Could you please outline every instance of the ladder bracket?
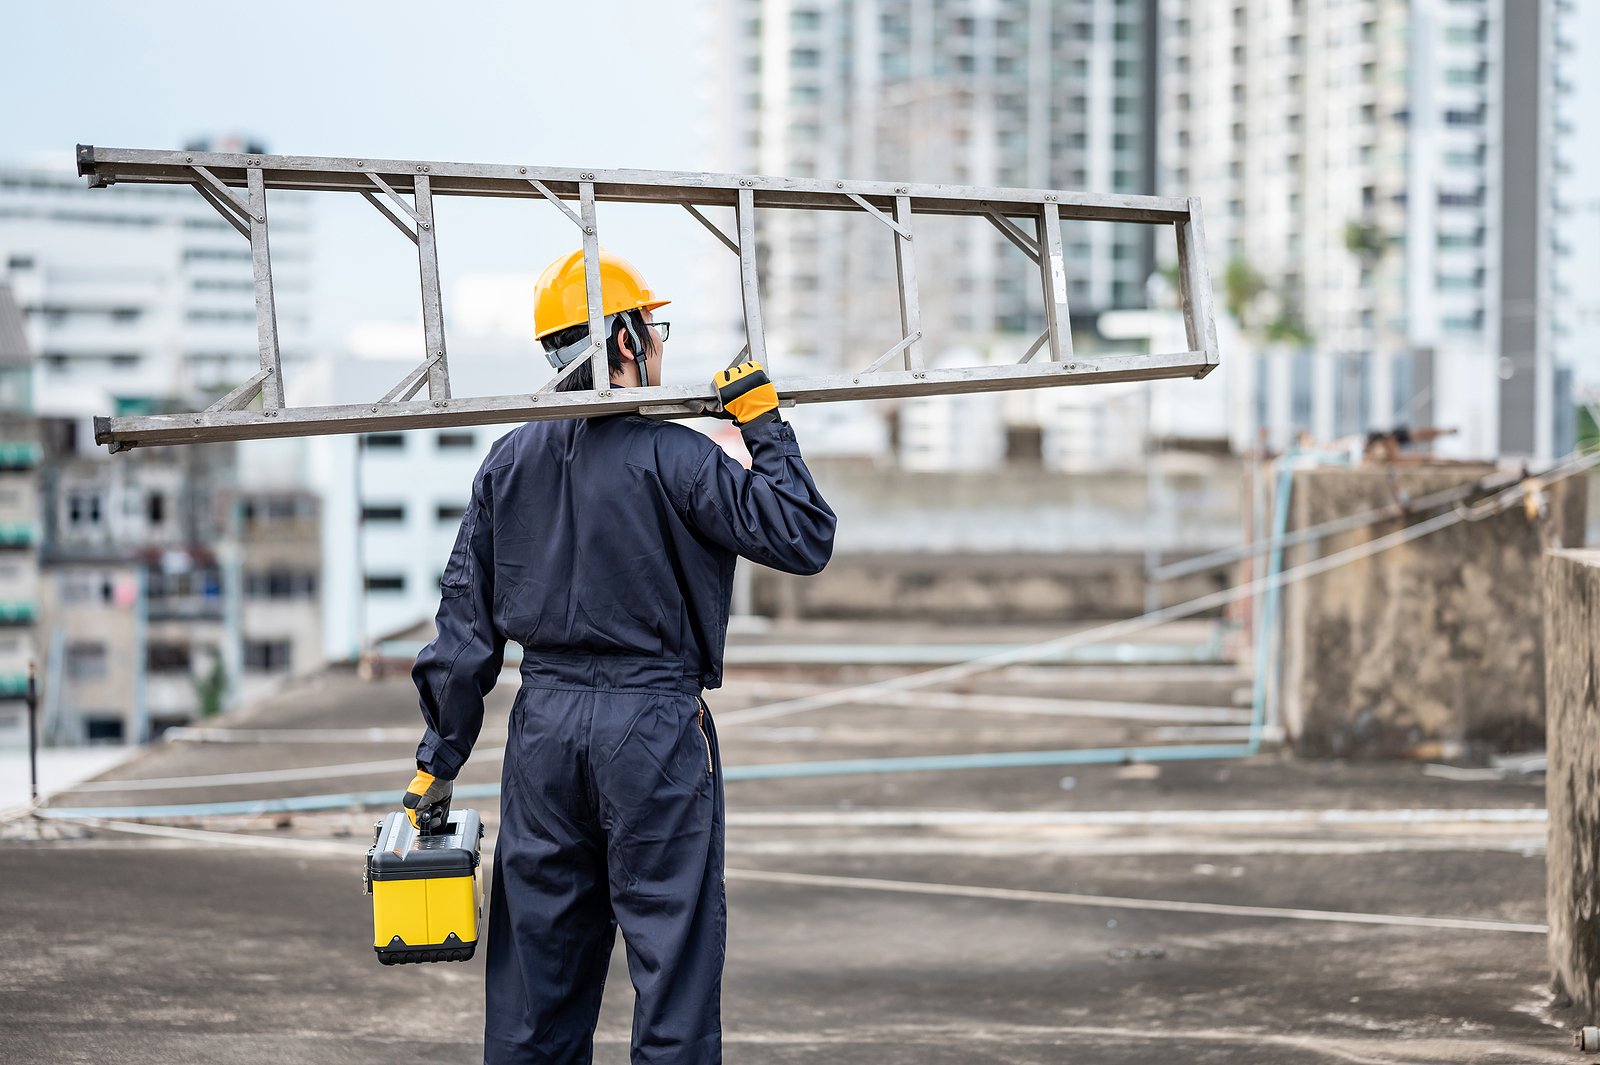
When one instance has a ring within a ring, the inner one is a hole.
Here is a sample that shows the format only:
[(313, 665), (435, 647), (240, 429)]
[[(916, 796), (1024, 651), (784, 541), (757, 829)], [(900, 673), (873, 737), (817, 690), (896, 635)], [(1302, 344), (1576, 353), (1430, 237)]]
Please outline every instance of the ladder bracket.
[(419, 227), (425, 226), (424, 219), (410, 204), (379, 176), (374, 172), (368, 171), (366, 175), (368, 179), (387, 195), (404, 213), (410, 217), (413, 223)]
[(877, 218), (891, 229), (901, 238), (908, 241), (912, 239), (911, 233), (898, 222), (873, 205), (860, 195), (853, 193), (847, 193), (848, 198)]
[(425, 360), (410, 372), (378, 402), (384, 403), (409, 401), (426, 383), (428, 373), (439, 360), (437, 356)]
[(367, 190), (361, 190), (361, 195), (375, 208), (381, 213), (414, 244), (419, 243), (420, 239), (418, 232), (404, 221), (386, 204), (379, 200), (375, 194)]
[(1008, 218), (996, 211), (990, 210), (985, 213), (991, 223), (1031, 260), (1037, 265), (1039, 261), (1038, 245)]
[(739, 254), (739, 246), (733, 239), (729, 237), (713, 222), (698, 210), (695, 205), (688, 203), (683, 203), (684, 208), (706, 228), (720, 240), (722, 244), (735, 254)]
[(1033, 342), (1018, 361), (1018, 365), (1028, 364), (1037, 352), (1046, 344), (1050, 337), (1050, 331), (1047, 327)]
[(263, 370), (258, 372), (245, 382), (211, 404), (202, 413), (210, 413), (244, 410), (258, 395), (267, 379), (271, 374), (271, 370)]
[(528, 179), (530, 184), (546, 199), (555, 206), (582, 230), (587, 230), (584, 221), (579, 214), (571, 209), (541, 181), (534, 179)]
[(250, 235), (250, 229), (247, 221), (243, 221), (235, 211), (231, 209), (229, 202), (225, 201), (207, 185), (198, 181), (191, 185), (201, 197), (214, 208), (229, 225), (242, 235), (249, 239)]
[(909, 346), (922, 338), (922, 334), (919, 330), (906, 336), (871, 363), (861, 373), (873, 373)]

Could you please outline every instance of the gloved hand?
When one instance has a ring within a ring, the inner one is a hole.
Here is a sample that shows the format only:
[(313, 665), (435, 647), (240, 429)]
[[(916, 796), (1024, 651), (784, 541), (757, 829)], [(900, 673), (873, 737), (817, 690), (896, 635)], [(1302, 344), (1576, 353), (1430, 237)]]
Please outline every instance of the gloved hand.
[(713, 379), (724, 414), (740, 425), (746, 424), (766, 413), (777, 410), (780, 398), (760, 362), (747, 361), (716, 374)]
[(440, 832), (447, 823), (453, 787), (452, 781), (438, 779), (428, 772), (419, 769), (403, 797), (403, 804), (414, 827), (424, 834)]

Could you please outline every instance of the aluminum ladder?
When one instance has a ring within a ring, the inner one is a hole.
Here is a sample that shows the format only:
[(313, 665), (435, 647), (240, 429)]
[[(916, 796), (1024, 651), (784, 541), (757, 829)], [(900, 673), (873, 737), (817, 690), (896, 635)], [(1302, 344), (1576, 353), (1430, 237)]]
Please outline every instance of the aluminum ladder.
[[(1206, 376), (1219, 362), (1199, 199), (962, 186), (632, 170), (588, 170), (517, 165), (123, 149), (79, 145), (78, 170), (92, 188), (118, 183), (188, 184), (251, 244), (260, 370), (207, 408), (193, 413), (95, 418), (95, 440), (117, 452), (137, 446), (502, 423), (632, 412), (661, 417), (691, 417), (719, 409), (711, 384), (611, 388), (606, 364), (599, 293), (597, 203), (680, 204), (739, 259), (746, 343), (735, 359), (767, 360), (756, 258), (757, 209), (861, 211), (880, 221), (893, 244), (897, 274), (901, 340), (856, 372), (776, 380), (786, 404), (1006, 390), (1125, 381)], [(269, 242), (268, 189), (344, 192), (362, 195), (417, 247), (426, 358), (386, 393), (369, 403), (289, 408), (284, 401)], [(585, 354), (535, 391), (491, 397), (452, 397), (440, 287), (433, 202), (436, 196), (471, 196), (548, 201), (581, 232), (586, 268), (590, 345)], [(1047, 326), (1016, 364), (945, 368), (924, 366), (913, 227), (917, 215), (974, 216), (993, 225), (1038, 268)], [(1172, 226), (1176, 235), (1180, 303), (1189, 351), (1074, 357), (1069, 320), (1061, 219), (1099, 220)], [(556, 392), (556, 385), (586, 360), (600, 388)], [(736, 233), (728, 236), (703, 209), (732, 207)]]

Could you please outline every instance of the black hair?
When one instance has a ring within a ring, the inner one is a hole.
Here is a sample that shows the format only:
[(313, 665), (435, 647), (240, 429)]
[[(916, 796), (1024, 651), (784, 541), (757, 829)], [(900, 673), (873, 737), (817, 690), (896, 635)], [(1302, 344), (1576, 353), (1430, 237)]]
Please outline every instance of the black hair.
[[(646, 345), (651, 342), (647, 324), (637, 309), (616, 315), (606, 343), (608, 369), (611, 374), (620, 372), (624, 364), (618, 338), (627, 330), (623, 318), (631, 316), (634, 327), (629, 343), (637, 350), (636, 338), (643, 338)], [(544, 337), (542, 342), (546, 351), (552, 351), (588, 339), (589, 327), (586, 322)], [(586, 358), (583, 363), (557, 385), (556, 391), (587, 391), (594, 388), (591, 364)]]

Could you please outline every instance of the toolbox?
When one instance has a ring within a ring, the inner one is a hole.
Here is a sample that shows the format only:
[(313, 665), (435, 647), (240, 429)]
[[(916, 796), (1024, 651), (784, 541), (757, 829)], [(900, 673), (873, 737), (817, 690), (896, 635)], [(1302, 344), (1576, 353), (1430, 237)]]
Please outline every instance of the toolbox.
[(374, 947), (382, 964), (466, 960), (472, 958), (477, 944), (482, 908), (480, 861), (483, 826), (477, 810), (461, 810), (438, 833), (422, 834), (412, 825), (405, 811), (393, 812), (375, 826), (375, 841), (367, 856), (365, 881), (373, 902)]

